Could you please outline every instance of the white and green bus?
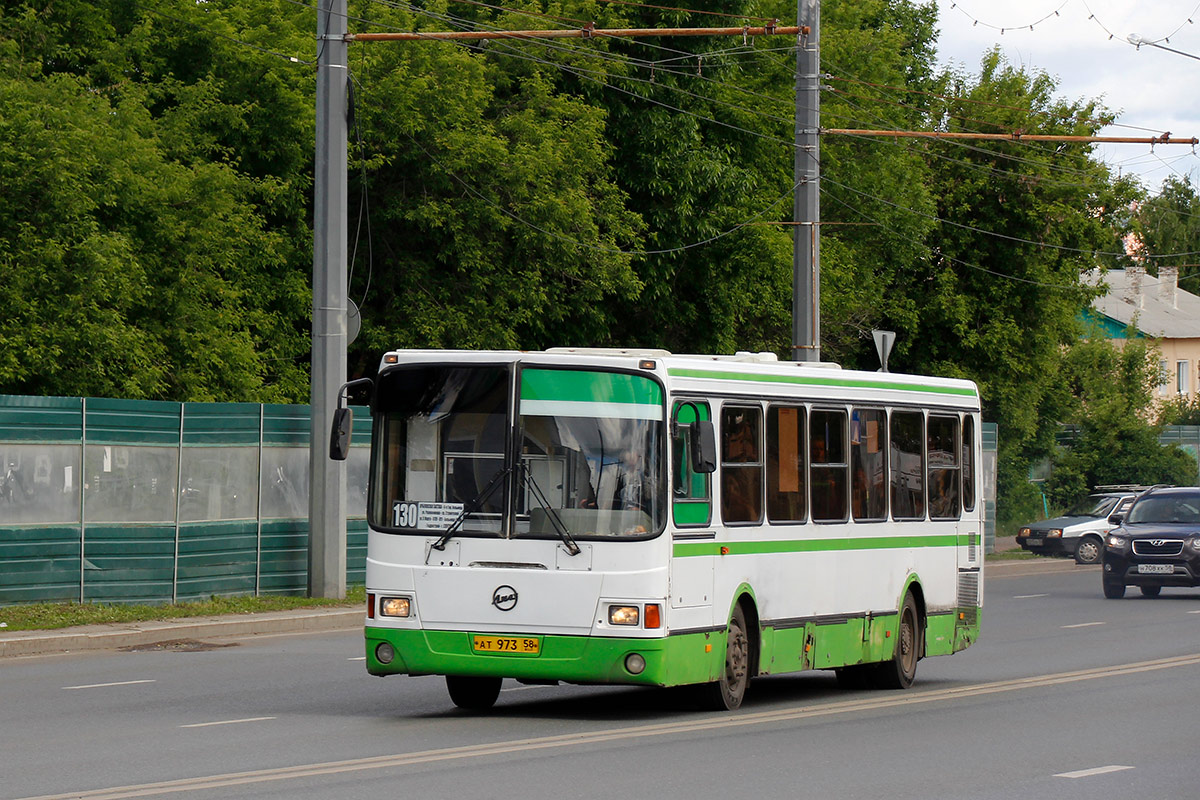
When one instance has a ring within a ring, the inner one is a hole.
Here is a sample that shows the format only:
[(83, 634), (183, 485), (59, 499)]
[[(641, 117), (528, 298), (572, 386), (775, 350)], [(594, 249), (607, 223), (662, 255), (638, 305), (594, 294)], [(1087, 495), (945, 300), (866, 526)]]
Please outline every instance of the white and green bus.
[(979, 391), (971, 381), (839, 369), (836, 365), (780, 362), (773, 355), (695, 356), (664, 352), (559, 348), (542, 352), (396, 351), (384, 355), (372, 396), (373, 432), (368, 510), (366, 656), (370, 674), (444, 675), (454, 704), (479, 710), (495, 703), (504, 677), (527, 683), (697, 685), (706, 706), (737, 709), (752, 677), (809, 670), (835, 670), (843, 686), (910, 687), (919, 658), (961, 651), (977, 638), (982, 600), (982, 531)]

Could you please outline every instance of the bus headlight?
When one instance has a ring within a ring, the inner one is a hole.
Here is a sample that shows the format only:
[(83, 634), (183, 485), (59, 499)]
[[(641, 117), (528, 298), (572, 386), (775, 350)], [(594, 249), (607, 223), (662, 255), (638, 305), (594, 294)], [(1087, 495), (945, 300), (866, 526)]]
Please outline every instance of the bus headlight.
[(407, 597), (383, 597), (380, 601), (380, 615), (386, 617), (395, 617), (406, 618), (410, 616), (411, 608), (411, 600)]
[(390, 664), (395, 657), (395, 651), (393, 646), (387, 642), (383, 642), (376, 646), (375, 654), (377, 661), (381, 664)]
[(609, 606), (609, 613), (610, 623), (614, 625), (635, 626), (639, 625), (639, 610), (638, 606), (614, 606)]
[(635, 675), (639, 674), (644, 671), (646, 664), (644, 657), (636, 653), (632, 653), (625, 658), (625, 666), (628, 672)]

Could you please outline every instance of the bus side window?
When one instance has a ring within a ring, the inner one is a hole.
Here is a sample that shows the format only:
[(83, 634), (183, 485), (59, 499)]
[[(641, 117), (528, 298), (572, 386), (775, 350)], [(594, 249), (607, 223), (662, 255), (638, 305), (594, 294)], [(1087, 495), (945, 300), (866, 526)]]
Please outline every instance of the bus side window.
[(806, 409), (802, 407), (771, 406), (768, 410), (767, 421), (767, 495), (768, 517), (771, 522), (804, 522), (807, 516), (807, 497), (804, 431), (806, 427)]
[(711, 518), (710, 474), (693, 471), (689, 425), (697, 420), (706, 421), (710, 419), (708, 403), (688, 401), (676, 405), (674, 418), (676, 425), (672, 443), (673, 476), (672, 483), (672, 501), (674, 521), (677, 526), (709, 525)]
[(762, 521), (763, 491), (762, 425), (762, 409), (758, 407), (739, 407), (727, 406), (722, 409), (721, 442), (721, 498), (722, 520), (727, 523), (755, 523)]
[(890, 449), (892, 514), (894, 519), (923, 519), (925, 515), (924, 467), (924, 418), (920, 412), (893, 411), (891, 415), (889, 434)]
[(817, 522), (842, 522), (848, 518), (848, 469), (846, 445), (847, 415), (844, 410), (823, 410), (813, 409), (810, 416), (810, 449), (811, 499), (812, 519)]
[(963, 507), (966, 512), (974, 511), (975, 506), (975, 476), (977, 472), (975, 467), (976, 452), (974, 430), (974, 418), (968, 415), (963, 418), (962, 452), (962, 487)]
[(850, 427), (852, 476), (851, 487), (851, 503), (854, 520), (883, 520), (887, 518), (886, 453), (884, 446), (886, 431), (886, 416), (882, 409), (853, 409)]
[(959, 451), (958, 432), (958, 417), (930, 415), (928, 423), (928, 438), (927, 443), (929, 474), (929, 501), (930, 517), (934, 519), (957, 519), (960, 515), (959, 499), (960, 481), (958, 458)]

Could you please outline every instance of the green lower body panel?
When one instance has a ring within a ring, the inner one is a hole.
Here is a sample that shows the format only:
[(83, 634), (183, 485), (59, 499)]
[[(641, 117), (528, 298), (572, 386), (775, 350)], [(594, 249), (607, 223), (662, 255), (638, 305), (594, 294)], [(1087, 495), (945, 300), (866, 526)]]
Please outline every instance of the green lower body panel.
[[(650, 639), (547, 635), (529, 637), (539, 639), (539, 653), (533, 654), (476, 652), (472, 648), (472, 634), (468, 632), (411, 630), (367, 627), (365, 633), (367, 668), (372, 675), (427, 674), (504, 677), (533, 680), (554, 680), (573, 683), (596, 683), (664, 686), (708, 682), (718, 679), (724, 661), (724, 635), (715, 633), (697, 633)], [(381, 663), (377, 649), (384, 643), (390, 644), (396, 654), (390, 663)], [(645, 668), (638, 673), (630, 672), (626, 659), (633, 654), (641, 655)]]
[[(368, 673), (375, 675), (420, 674), (495, 676), (530, 680), (553, 680), (574, 683), (594, 683), (668, 686), (711, 682), (718, 679), (724, 666), (725, 642), (724, 632), (690, 633), (652, 639), (550, 635), (535, 636), (540, 645), (536, 654), (482, 652), (473, 650), (471, 632), (411, 630), (366, 627), (365, 642)], [(867, 619), (859, 618), (831, 624), (810, 624), (782, 629), (762, 627), (759, 643), (758, 675), (781, 674), (886, 661), (893, 657), (898, 616), (889, 614)], [(979, 610), (975, 609), (960, 613), (931, 615), (926, 621), (924, 656), (947, 655), (966, 648), (979, 637)], [(646, 667), (636, 673), (629, 670), (627, 660), (633, 653), (642, 657)], [(388, 643), (396, 655), (386, 664), (379, 660), (378, 647)]]
[[(781, 674), (806, 670), (834, 669), (852, 665), (887, 661), (893, 657), (897, 632), (898, 614), (886, 614), (869, 618), (856, 618), (834, 623), (811, 623), (801, 626), (785, 628), (763, 627), (759, 664), (759, 674)], [(964, 612), (935, 614), (926, 619), (924, 656), (948, 655), (964, 649), (979, 637), (979, 610), (972, 609)]]

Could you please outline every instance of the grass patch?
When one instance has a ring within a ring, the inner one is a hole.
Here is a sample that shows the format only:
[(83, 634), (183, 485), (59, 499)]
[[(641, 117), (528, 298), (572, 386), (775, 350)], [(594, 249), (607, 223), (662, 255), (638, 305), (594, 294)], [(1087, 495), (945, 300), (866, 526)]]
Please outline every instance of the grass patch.
[(1008, 550), (986, 555), (986, 561), (991, 562), (995, 561), (1032, 560), (1046, 557), (1021, 549), (1015, 550)]
[(362, 585), (347, 588), (347, 597), (343, 600), (317, 598), (274, 596), (214, 597), (206, 601), (161, 605), (143, 605), (56, 603), (45, 603), (0, 607), (0, 623), (6, 623), (1, 630), (12, 631), (57, 629), (82, 625), (135, 622), (190, 617), (245, 614), (318, 607), (355, 607), (365, 605), (365, 589)]

